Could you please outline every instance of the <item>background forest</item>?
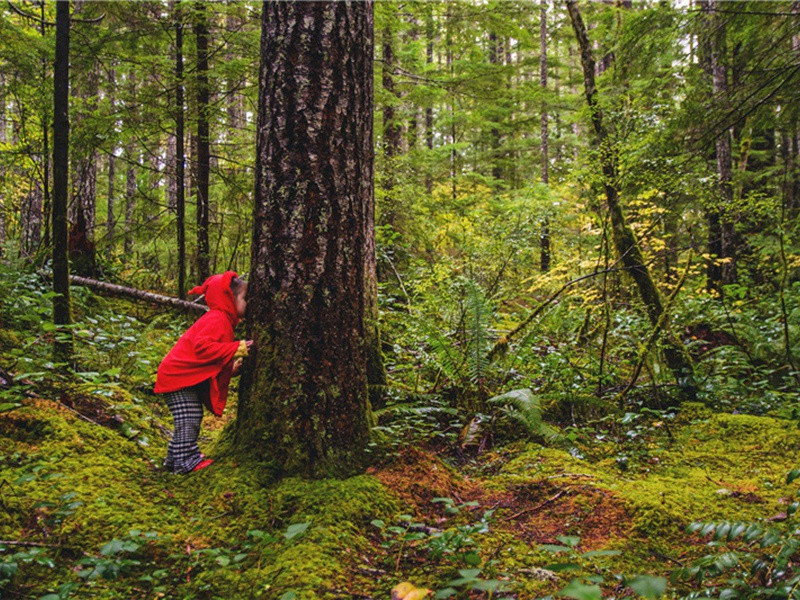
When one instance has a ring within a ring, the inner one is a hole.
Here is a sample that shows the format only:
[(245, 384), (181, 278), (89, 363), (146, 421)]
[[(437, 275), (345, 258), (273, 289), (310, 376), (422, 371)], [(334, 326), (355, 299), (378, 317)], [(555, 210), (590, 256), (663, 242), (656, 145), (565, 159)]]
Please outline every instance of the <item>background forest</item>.
[[(535, 598), (558, 592), (573, 598), (683, 596), (800, 598), (791, 484), (797, 476), (800, 307), (800, 1), (580, 2), (587, 38), (582, 46), (569, 2), (377, 2), (374, 7), (374, 142), (379, 321), (387, 380), (371, 388), (375, 422), (371, 473), (345, 481), (265, 483), (243, 469), (198, 475), (204, 492), (157, 471), (171, 420), (152, 390), (157, 363), (193, 317), (166, 308), (99, 296), (73, 285), (75, 364), (68, 370), (53, 359), (52, 269), (54, 2), (23, 0), (0, 7), (0, 494), (0, 589), (3, 597), (385, 598), (405, 578), (441, 597)], [(72, 2), (69, 240), (72, 273), (180, 298), (209, 274), (229, 269), (248, 273), (252, 232), (261, 6), (244, 2)], [(219, 436), (226, 421), (206, 424), (210, 442)], [(181, 152), (187, 159), (183, 178), (176, 168)]]

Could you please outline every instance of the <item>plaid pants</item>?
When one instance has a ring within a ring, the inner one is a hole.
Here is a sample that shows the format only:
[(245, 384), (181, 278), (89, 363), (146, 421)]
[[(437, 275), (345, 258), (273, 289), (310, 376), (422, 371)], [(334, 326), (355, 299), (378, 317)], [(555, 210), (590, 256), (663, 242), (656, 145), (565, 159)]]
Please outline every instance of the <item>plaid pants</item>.
[(165, 394), (167, 404), (172, 414), (174, 423), (174, 432), (168, 447), (167, 455), (164, 465), (167, 471), (178, 474), (188, 473), (204, 459), (197, 443), (203, 415), (203, 406), (196, 386), (183, 389)]

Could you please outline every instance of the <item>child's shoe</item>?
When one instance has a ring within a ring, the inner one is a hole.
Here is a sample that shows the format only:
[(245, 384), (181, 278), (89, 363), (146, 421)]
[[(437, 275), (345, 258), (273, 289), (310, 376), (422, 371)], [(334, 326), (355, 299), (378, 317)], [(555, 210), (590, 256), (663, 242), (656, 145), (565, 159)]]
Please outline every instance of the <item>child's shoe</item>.
[(207, 467), (213, 463), (213, 459), (204, 459), (193, 468), (192, 471), (195, 472), (203, 469)]

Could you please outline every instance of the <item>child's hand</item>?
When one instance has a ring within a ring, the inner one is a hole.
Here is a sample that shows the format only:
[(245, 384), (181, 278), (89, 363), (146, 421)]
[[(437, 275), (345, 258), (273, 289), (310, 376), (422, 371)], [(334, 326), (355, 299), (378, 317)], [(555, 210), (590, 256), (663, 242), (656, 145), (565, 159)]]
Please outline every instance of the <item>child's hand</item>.
[(246, 340), (246, 342), (245, 342), (248, 350), (248, 352), (254, 343), (254, 341), (252, 340)]
[(234, 361), (232, 369), (232, 376), (236, 376), (239, 375), (243, 361), (243, 359), (239, 358)]

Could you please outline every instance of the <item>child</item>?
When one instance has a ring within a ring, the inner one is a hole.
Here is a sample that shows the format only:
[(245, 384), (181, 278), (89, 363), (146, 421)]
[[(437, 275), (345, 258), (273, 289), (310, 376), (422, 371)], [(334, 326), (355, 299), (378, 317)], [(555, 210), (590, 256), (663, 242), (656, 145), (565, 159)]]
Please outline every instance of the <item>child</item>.
[(186, 331), (162, 361), (158, 369), (155, 392), (164, 395), (174, 420), (174, 433), (169, 444), (165, 466), (168, 471), (181, 474), (202, 469), (213, 463), (201, 454), (197, 443), (203, 414), (203, 405), (220, 417), (225, 407), (230, 379), (239, 372), (242, 357), (246, 357), (253, 341), (234, 341), (234, 328), (245, 314), (247, 284), (231, 271), (209, 277), (202, 285), (192, 289), (189, 294), (204, 294), (209, 310)]

